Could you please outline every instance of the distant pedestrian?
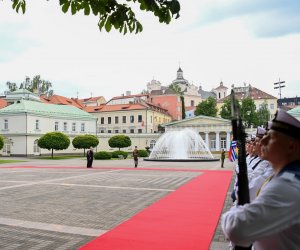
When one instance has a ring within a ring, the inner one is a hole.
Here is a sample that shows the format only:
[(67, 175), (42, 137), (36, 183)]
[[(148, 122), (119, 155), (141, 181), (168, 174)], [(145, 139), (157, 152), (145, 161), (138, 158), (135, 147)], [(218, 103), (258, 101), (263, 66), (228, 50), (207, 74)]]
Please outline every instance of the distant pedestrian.
[(94, 160), (94, 154), (93, 149), (91, 146), (90, 148), (87, 152), (87, 156), (86, 154), (87, 160), (87, 168), (92, 168), (93, 158)]
[(221, 154), (221, 168), (224, 168), (225, 152), (224, 149), (222, 149)]
[(138, 165), (138, 150), (136, 145), (135, 148), (133, 151), (133, 156), (135, 167), (135, 169)]

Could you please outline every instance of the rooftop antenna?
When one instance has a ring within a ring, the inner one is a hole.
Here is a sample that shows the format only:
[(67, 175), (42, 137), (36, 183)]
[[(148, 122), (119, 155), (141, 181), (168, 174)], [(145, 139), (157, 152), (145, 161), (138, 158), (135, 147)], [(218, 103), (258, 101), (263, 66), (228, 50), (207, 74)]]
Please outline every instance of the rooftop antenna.
[(92, 97), (92, 91), (91, 93), (91, 99)]
[(280, 77), (279, 80), (279, 81), (274, 83), (275, 87), (274, 85), (274, 89), (279, 89), (279, 98), (281, 101), (281, 88), (285, 87), (285, 85), (282, 85), (286, 82), (284, 81), (280, 81)]
[(79, 92), (77, 90), (76, 95), (77, 93), (77, 100), (78, 98)]

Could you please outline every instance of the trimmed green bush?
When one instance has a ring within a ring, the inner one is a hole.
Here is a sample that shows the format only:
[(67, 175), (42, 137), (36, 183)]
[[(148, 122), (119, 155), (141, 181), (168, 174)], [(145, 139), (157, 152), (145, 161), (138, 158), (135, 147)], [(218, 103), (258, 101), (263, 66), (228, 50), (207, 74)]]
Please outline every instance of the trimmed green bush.
[(3, 148), (4, 144), (4, 140), (2, 136), (0, 136), (0, 150)]
[(118, 158), (119, 155), (123, 155), (124, 158), (127, 158), (128, 154), (128, 152), (122, 151), (113, 151), (112, 154), (112, 158)]
[(100, 151), (96, 153), (94, 155), (95, 160), (96, 159), (111, 159), (112, 155), (110, 152), (102, 151)]
[(109, 146), (113, 148), (119, 148), (120, 151), (120, 148), (123, 148), (131, 146), (131, 140), (128, 136), (124, 135), (114, 135), (116, 136), (112, 136), (108, 141)]
[(142, 149), (140, 150), (138, 150), (138, 156), (141, 157), (148, 157), (149, 155), (147, 151)]
[(38, 147), (46, 149), (51, 150), (51, 153), (53, 159), (53, 150), (63, 150), (68, 148), (70, 144), (70, 140), (68, 136), (66, 134), (59, 132), (50, 132), (43, 135), (43, 136), (38, 139)]

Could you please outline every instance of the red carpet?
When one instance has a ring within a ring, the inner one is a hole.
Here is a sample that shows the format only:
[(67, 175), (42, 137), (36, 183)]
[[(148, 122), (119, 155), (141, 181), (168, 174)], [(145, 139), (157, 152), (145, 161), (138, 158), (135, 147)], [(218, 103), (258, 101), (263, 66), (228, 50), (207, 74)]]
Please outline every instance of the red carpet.
[(232, 175), (232, 171), (201, 171), (203, 174), (188, 183), (142, 211), (127, 221), (82, 247), (81, 250), (93, 249), (106, 250), (181, 250), (208, 249), (218, 222)]

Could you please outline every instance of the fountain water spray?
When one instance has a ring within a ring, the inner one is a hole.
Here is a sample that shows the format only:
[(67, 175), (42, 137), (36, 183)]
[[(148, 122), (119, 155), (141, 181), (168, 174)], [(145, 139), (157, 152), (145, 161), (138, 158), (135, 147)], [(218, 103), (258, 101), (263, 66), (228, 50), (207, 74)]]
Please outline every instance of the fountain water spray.
[(214, 158), (207, 146), (199, 134), (195, 130), (188, 128), (180, 130), (174, 130), (168, 131), (161, 136), (158, 140), (153, 149), (149, 157), (144, 160), (153, 161), (212, 161), (219, 160)]

